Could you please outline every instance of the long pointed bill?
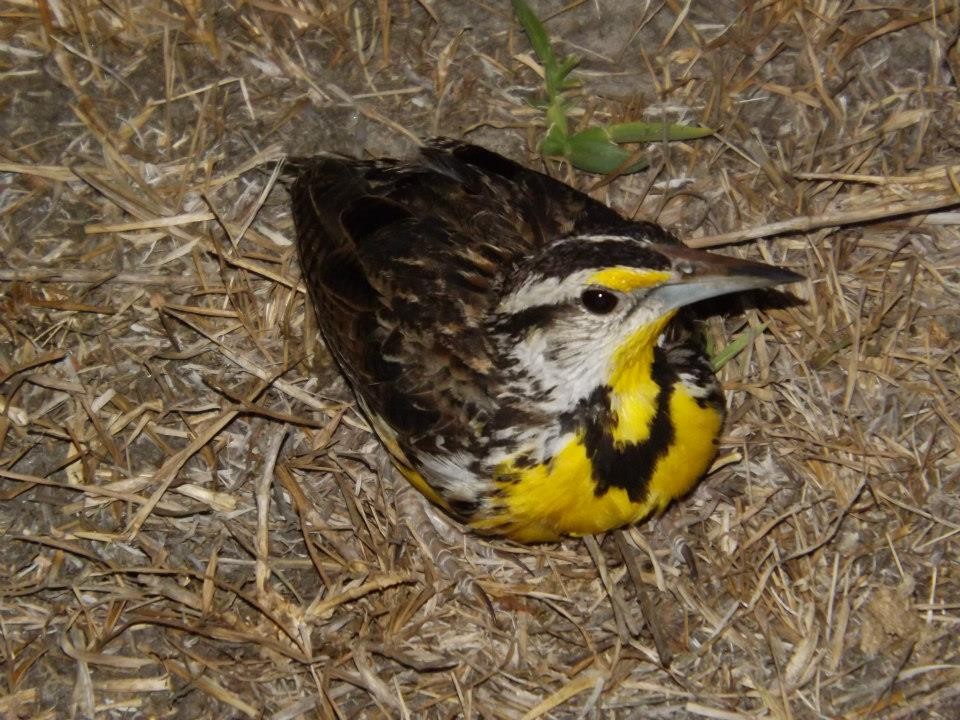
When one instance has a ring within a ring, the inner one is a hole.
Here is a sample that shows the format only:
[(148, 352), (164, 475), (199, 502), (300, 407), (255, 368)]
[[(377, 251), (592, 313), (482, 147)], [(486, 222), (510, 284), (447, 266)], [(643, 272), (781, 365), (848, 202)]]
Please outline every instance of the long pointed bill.
[(804, 280), (803, 276), (791, 271), (762, 263), (725, 256), (674, 245), (656, 245), (652, 248), (671, 261), (671, 267), (674, 278), (651, 291), (647, 298), (656, 299), (663, 303), (665, 312), (705, 299), (735, 292), (764, 288)]

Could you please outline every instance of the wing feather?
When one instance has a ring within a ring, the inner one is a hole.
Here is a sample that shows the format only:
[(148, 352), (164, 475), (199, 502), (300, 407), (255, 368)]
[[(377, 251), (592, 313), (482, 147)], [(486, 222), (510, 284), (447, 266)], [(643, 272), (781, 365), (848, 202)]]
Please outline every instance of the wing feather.
[(411, 164), (390, 160), (361, 161), (328, 155), (290, 161), (294, 181), (290, 189), (304, 279), (311, 295), (326, 344), (367, 408), (391, 426), (407, 449), (432, 453), (455, 451), (481, 441), (484, 418), (496, 409), (497, 377), (483, 322), (500, 297), (500, 289), (520, 263), (560, 236), (633, 226), (612, 210), (556, 180), (479, 147), (441, 139), (423, 148), (420, 161)]

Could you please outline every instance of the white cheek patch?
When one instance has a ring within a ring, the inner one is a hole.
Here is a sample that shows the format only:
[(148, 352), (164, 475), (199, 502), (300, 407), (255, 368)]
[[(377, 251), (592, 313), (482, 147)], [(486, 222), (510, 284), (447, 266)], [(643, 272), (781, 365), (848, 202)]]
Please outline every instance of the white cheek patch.
[(527, 367), (541, 367), (548, 350), (547, 339), (545, 333), (540, 329), (531, 329), (526, 335), (514, 348), (513, 355), (522, 363)]
[(579, 401), (589, 396), (597, 387), (605, 382), (618, 336), (607, 328), (600, 327), (592, 328), (593, 318), (583, 317), (578, 321), (572, 319), (567, 327), (554, 327), (548, 330), (533, 330), (512, 349), (513, 357), (540, 383), (540, 387), (547, 395), (540, 405), (547, 412), (558, 413), (570, 410)]

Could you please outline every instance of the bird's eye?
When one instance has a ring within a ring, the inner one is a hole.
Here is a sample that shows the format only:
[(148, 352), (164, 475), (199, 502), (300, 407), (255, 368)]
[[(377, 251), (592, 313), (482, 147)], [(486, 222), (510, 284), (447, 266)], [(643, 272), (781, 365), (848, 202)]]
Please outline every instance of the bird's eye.
[(590, 312), (594, 314), (603, 315), (608, 314), (615, 309), (619, 301), (617, 295), (612, 291), (600, 289), (588, 289), (583, 292), (581, 296), (581, 301), (584, 307)]

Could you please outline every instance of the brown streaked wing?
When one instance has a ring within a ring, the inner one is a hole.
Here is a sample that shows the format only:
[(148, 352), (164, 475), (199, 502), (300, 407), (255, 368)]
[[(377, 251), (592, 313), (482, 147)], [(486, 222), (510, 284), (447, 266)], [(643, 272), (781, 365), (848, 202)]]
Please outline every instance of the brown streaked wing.
[(408, 164), (392, 160), (361, 161), (329, 156), (290, 161), (296, 180), (290, 189), (304, 278), (317, 311), (319, 325), (329, 348), (358, 394), (362, 394), (369, 408), (397, 430), (398, 437), (417, 449), (433, 452), (445, 441), (444, 453), (482, 440), (469, 434), (482, 432), (484, 416), (494, 411), (498, 378), (483, 322), (521, 262), (560, 236), (591, 233), (664, 234), (658, 227), (629, 222), (607, 207), (563, 183), (479, 147), (452, 140), (438, 140), (421, 149), (421, 162)]
[(462, 182), (431, 169), (385, 161), (363, 162), (331, 157), (293, 161), (296, 179), (290, 190), (303, 272), (326, 343), (355, 390), (372, 410), (397, 431), (398, 437), (416, 448), (431, 451), (438, 437), (446, 436), (448, 450), (471, 422), (491, 410), (489, 373), (492, 365), (482, 323), (505, 268), (529, 250), (529, 230), (523, 238), (523, 220), (515, 214), (509, 216), (486, 192), (476, 196), (466, 191)]

